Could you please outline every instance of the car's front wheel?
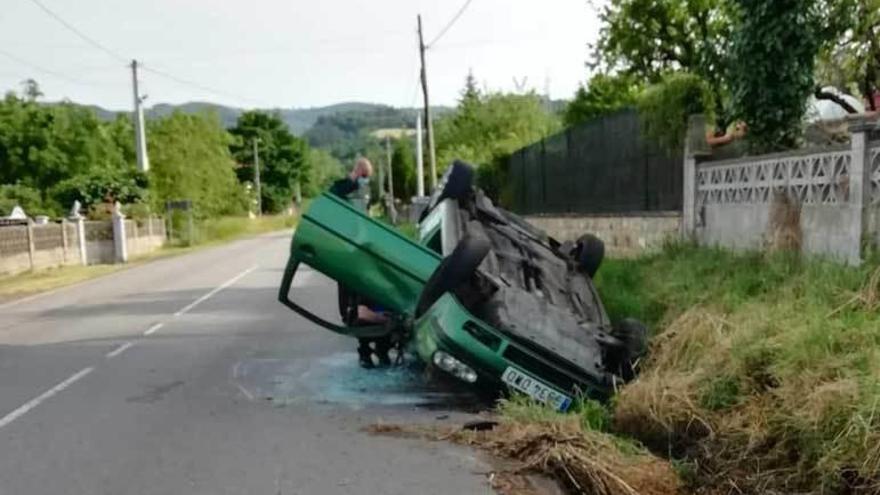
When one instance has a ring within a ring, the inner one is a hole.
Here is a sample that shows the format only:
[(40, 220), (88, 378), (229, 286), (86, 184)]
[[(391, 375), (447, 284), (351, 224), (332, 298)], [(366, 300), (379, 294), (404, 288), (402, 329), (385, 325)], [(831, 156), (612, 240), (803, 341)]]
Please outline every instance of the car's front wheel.
[(419, 317), (423, 314), (445, 293), (455, 289), (467, 282), (491, 249), (490, 241), (486, 236), (478, 231), (471, 231), (463, 237), (450, 255), (444, 258), (429, 278), (422, 291), (415, 310), (415, 316)]
[(648, 352), (648, 334), (647, 327), (638, 320), (631, 318), (626, 318), (617, 323), (613, 328), (612, 335), (621, 341), (621, 347), (612, 353), (612, 365), (614, 372), (626, 381), (633, 379), (636, 374), (639, 361)]
[(589, 278), (594, 278), (604, 258), (605, 250), (604, 242), (596, 236), (592, 234), (584, 234), (576, 242), (574, 252), (574, 256), (578, 269), (591, 277)]

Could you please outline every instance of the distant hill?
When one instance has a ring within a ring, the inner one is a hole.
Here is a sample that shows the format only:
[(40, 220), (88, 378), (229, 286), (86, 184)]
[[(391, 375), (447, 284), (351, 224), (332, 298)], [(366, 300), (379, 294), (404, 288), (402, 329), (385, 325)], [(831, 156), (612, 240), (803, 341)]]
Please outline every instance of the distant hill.
[[(380, 104), (357, 102), (344, 102), (322, 107), (279, 109), (268, 109), (280, 112), (282, 119), (295, 134), (304, 135), (320, 118), (333, 116), (356, 115), (361, 124), (371, 129), (381, 128), (406, 123), (413, 127), (418, 108), (397, 108)], [(204, 102), (189, 102), (181, 104), (168, 104), (160, 103), (146, 109), (145, 115), (147, 119), (165, 116), (177, 110), (189, 113), (196, 113), (208, 110), (216, 111), (225, 127), (232, 127), (243, 109)], [(88, 105), (101, 119), (111, 120), (120, 112), (105, 109), (97, 106)], [(447, 107), (433, 107), (434, 111), (438, 114), (451, 110)]]

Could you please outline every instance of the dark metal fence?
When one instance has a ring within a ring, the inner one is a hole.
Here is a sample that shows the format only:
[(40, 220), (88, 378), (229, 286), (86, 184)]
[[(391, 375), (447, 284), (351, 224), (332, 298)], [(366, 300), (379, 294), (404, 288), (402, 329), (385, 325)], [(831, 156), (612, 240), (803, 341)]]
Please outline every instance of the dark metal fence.
[(571, 128), (515, 152), (509, 158), (508, 166), (511, 208), (519, 214), (572, 213), (625, 213), (680, 210), (682, 203), (682, 155), (667, 153), (643, 137), (640, 120), (635, 110), (625, 110)]

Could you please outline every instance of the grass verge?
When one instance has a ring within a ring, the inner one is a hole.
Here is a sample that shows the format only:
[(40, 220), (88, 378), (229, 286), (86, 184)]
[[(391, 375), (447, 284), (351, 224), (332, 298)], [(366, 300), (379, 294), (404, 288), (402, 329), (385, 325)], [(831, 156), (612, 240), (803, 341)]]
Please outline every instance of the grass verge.
[(600, 405), (589, 406), (576, 414), (562, 414), (523, 398), (500, 401), (498, 423), (490, 429), (475, 431), (458, 427), (439, 427), (412, 425), (372, 425), (367, 431), (379, 434), (420, 437), (435, 440), (448, 441), (481, 449), (497, 458), (514, 462), (507, 469), (496, 474), (509, 475), (489, 478), (498, 482), (491, 485), (501, 493), (534, 493), (509, 486), (510, 476), (537, 474), (552, 478), (568, 493), (586, 493), (600, 495), (672, 495), (680, 492), (680, 482), (672, 464), (655, 456), (637, 444), (592, 427), (591, 421)]
[(744, 492), (877, 493), (880, 488), (880, 265), (876, 259), (857, 269), (819, 260), (804, 260), (789, 254), (735, 253), (676, 244), (655, 255), (633, 260), (608, 260), (597, 278), (597, 285), (613, 319), (631, 315), (643, 319), (655, 329), (651, 352), (638, 379), (624, 388), (613, 402), (612, 431), (634, 439), (692, 469), (692, 487)]
[(219, 244), (241, 238), (295, 227), (297, 217), (289, 216), (264, 216), (254, 219), (243, 217), (226, 217), (205, 220), (197, 225), (197, 243), (189, 245), (183, 242), (173, 242), (152, 253), (132, 259), (128, 264), (108, 265), (73, 266), (58, 267), (22, 273), (10, 276), (0, 277), (0, 302), (7, 301), (85, 281), (145, 262), (159, 258), (187, 253), (200, 248)]

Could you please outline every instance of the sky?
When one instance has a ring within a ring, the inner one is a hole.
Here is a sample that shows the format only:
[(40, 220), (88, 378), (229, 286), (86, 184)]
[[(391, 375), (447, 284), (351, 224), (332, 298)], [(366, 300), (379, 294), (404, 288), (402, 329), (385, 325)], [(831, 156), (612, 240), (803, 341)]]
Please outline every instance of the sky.
[[(432, 41), (463, 6), (466, 0), (316, 0), (312, 1), (288, 0), (4, 0), (0, 12), (0, 91), (18, 90), (26, 77), (38, 80), (47, 101), (64, 99), (120, 110), (132, 107), (131, 71), (126, 62), (135, 57), (144, 67), (139, 76), (141, 93), (147, 95), (147, 104), (207, 101), (246, 108), (311, 107), (350, 101), (376, 102), (397, 106), (419, 106), (416, 16), (421, 13), (426, 44)], [(459, 18), (426, 53), (431, 104), (454, 105), (469, 69), (483, 89), (513, 91), (520, 85), (557, 98), (569, 98), (587, 75), (588, 44), (598, 36), (598, 16), (587, 0), (472, 0)], [(42, 5), (95, 43), (84, 41), (38, 5)]]

